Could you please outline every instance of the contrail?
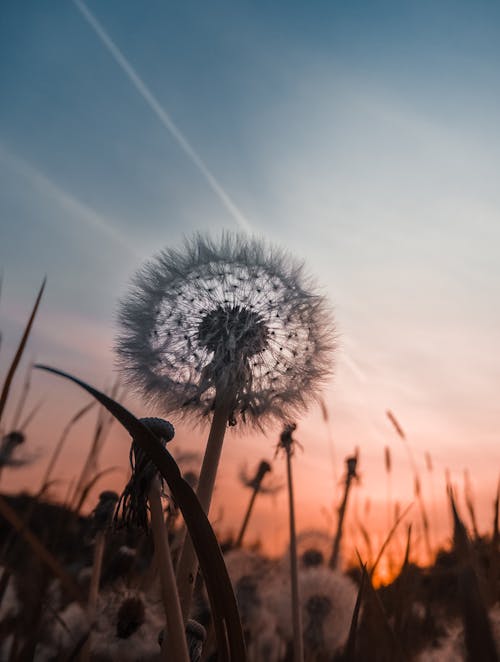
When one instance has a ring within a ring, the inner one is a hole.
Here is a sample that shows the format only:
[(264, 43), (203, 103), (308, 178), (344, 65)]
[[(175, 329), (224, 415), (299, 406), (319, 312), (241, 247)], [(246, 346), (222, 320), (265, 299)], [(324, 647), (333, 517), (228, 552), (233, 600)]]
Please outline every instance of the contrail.
[(157, 99), (95, 17), (81, 0), (74, 0), (74, 3), (93, 30), (140, 94), (161, 122), (174, 138), (186, 155), (198, 169), (226, 209), (240, 227), (246, 231), (250, 231), (251, 227), (249, 222), (235, 204), (184, 135), (176, 125)]

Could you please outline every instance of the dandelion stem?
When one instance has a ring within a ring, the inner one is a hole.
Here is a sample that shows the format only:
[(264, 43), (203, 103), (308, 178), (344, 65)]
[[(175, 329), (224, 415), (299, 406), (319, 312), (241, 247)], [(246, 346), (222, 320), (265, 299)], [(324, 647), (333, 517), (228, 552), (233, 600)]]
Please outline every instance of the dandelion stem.
[(158, 562), (162, 596), (166, 620), (166, 634), (162, 646), (162, 658), (179, 662), (189, 662), (189, 658), (181, 609), (176, 587), (174, 571), (163, 513), (159, 480), (155, 476), (150, 487), (148, 497), (151, 513), (151, 520), (155, 549), (155, 555)]
[(334, 569), (337, 567), (343, 528), (349, 493), (352, 481), (356, 477), (357, 453), (354, 456), (347, 458), (346, 462), (347, 468), (347, 472), (345, 482), (345, 487), (343, 499), (339, 509), (338, 523), (331, 556), (329, 564), (330, 568)]
[(216, 476), (221, 454), (223, 442), (229, 416), (229, 408), (223, 405), (215, 408), (214, 415), (209, 435), (198, 482), (197, 493), (198, 498), (205, 512), (208, 514), (210, 507)]
[[(198, 482), (197, 491), (197, 496), (204, 512), (208, 515), (224, 438), (230, 412), (230, 408), (223, 403), (215, 408)], [(177, 567), (177, 583), (184, 622), (188, 620), (190, 607), (198, 565), (195, 552), (189, 536), (186, 532)]]
[(242, 525), (235, 544), (237, 548), (241, 547), (243, 538), (245, 533), (255, 501), (260, 489), (260, 485), (259, 487), (254, 487), (245, 515)]
[(285, 446), (287, 462), (287, 477), (289, 500), (289, 518), (290, 540), (290, 566), (291, 578), (292, 600), (292, 613), (294, 636), (294, 662), (303, 662), (304, 658), (304, 654), (302, 632), (302, 623), (298, 579), (298, 567), (296, 537), (294, 500), (291, 459), (291, 446)]
[(98, 531), (96, 535), (93, 564), (88, 599), (88, 611), (90, 623), (94, 620), (97, 603), (102, 566), (105, 543), (105, 531)]
[(81, 654), (81, 662), (86, 662), (90, 659), (92, 630), (94, 625), (96, 614), (103, 558), (105, 546), (105, 541), (106, 535), (105, 530), (99, 530), (96, 535), (94, 547), (94, 553), (91, 577), (87, 605), (87, 614), (90, 630)]

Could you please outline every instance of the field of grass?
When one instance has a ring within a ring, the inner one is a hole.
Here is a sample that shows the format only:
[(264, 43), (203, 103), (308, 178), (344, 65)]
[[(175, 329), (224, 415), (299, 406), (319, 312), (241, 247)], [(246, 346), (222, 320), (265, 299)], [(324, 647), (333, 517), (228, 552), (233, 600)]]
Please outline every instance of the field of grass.
[[(494, 500), (491, 534), (482, 537), (477, 531), (472, 498), (466, 499), (471, 528), (467, 529), (450, 485), (447, 494), (453, 526), (452, 548), (436, 552), (432, 564), (422, 568), (412, 561), (412, 526), (405, 527), (402, 515), (397, 518), (381, 550), (374, 550), (374, 560), (359, 557), (350, 564), (340, 563), (344, 516), (349, 508), (349, 494), (356, 471), (357, 455), (347, 458), (343, 497), (339, 504), (336, 534), (295, 535), (293, 475), (294, 425), (285, 426), (278, 446), (287, 459), (290, 526), (289, 553), (273, 560), (245, 545), (245, 532), (255, 499), (266, 490), (266, 462), (261, 464), (254, 476), (245, 478), (252, 495), (239, 533), (234, 540), (218, 536), (207, 516), (211, 493), (202, 490), (204, 468), (198, 475), (183, 471), (166, 447), (173, 433), (162, 419), (138, 419), (120, 405), (116, 390), (107, 395), (72, 377), (59, 373), (53, 377), (69, 379), (67, 388), (80, 386), (100, 403), (96, 433), (89, 443), (89, 455), (64, 503), (51, 503), (46, 496), (57, 460), (71, 427), (88, 411), (90, 405), (75, 413), (63, 432), (46, 469), (41, 489), (32, 494), (0, 494), (0, 660), (170, 660), (175, 662), (219, 660), (264, 662), (381, 661), (440, 660), (497, 661), (500, 644), (500, 573), (499, 494)], [(98, 477), (105, 486), (105, 474), (96, 472), (94, 459), (113, 417), (131, 433), (131, 477), (122, 495), (104, 490), (91, 515), (83, 516), (81, 507)], [(21, 404), (10, 405), (19, 427), (1, 430), (0, 472), (13, 471), (22, 464), (26, 445)], [(43, 285), (3, 385), (0, 400), (0, 424), (7, 407), (9, 392), (33, 324), (43, 291)], [(426, 501), (415, 469), (415, 517), (426, 540)], [(385, 586), (376, 580), (378, 563), (389, 558), (393, 577)], [(395, 535), (404, 540), (405, 553), (398, 557), (391, 543)], [(227, 408), (222, 417), (222, 431), (232, 415)], [(221, 433), (213, 429), (218, 417), (214, 413), (211, 438)], [(387, 474), (394, 470), (386, 453)], [(217, 466), (211, 468), (212, 489)], [(370, 531), (364, 530), (365, 539), (370, 543)]]

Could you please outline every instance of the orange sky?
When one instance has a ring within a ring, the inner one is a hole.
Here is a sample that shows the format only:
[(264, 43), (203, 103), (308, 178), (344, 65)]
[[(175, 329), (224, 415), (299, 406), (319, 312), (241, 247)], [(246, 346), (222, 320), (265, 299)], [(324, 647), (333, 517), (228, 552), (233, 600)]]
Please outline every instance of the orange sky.
[[(447, 454), (453, 440), (441, 437), (439, 445), (422, 445), (411, 428), (422, 429), (409, 416), (405, 419), (406, 443), (397, 436), (382, 407), (368, 422), (356, 405), (349, 413), (345, 403), (347, 395), (342, 393), (343, 379), (349, 372), (340, 360), (332, 388), (324, 394), (330, 418), (325, 422), (316, 406), (301, 420), (295, 435), (304, 448), (297, 450), (293, 463), (298, 531), (319, 529), (331, 535), (336, 524), (335, 509), (342, 495), (343, 459), (358, 446), (360, 454), (359, 466), (360, 482), (352, 488), (345, 530), (344, 558), (352, 558), (356, 547), (366, 556), (369, 552), (360, 532), (359, 521), (370, 534), (374, 555), (388, 532), (388, 486), (384, 463), (384, 443), (391, 449), (392, 465), (390, 491), (392, 510), (397, 500), (402, 508), (414, 503), (403, 523), (393, 549), (395, 557), (403, 553), (403, 537), (408, 523), (413, 522), (416, 532), (414, 556), (425, 562), (425, 548), (421, 534), (419, 509), (413, 493), (413, 479), (405, 443), (410, 446), (421, 475), (422, 489), (431, 524), (432, 545), (447, 543), (451, 530), (444, 495), (444, 471), (447, 466), (462, 497), (464, 457), (468, 459), (479, 524), (482, 533), (491, 530), (496, 468), (488, 465), (488, 458), (462, 448), (460, 457)], [(36, 490), (53, 448), (65, 424), (89, 399), (79, 388), (55, 376), (35, 372), (25, 413), (42, 397), (45, 403), (28, 428), (28, 442), (21, 454), (34, 454), (37, 459), (26, 467), (3, 471), (1, 488), (6, 491)], [(273, 427), (265, 434), (230, 428), (226, 437), (211, 517), (219, 533), (237, 532), (250, 494), (241, 484), (237, 475), (244, 465), (250, 473), (262, 459), (273, 460), (279, 428)], [(246, 536), (247, 544), (259, 540), (265, 553), (280, 554), (286, 548), (288, 533), (286, 491), (273, 496), (263, 496), (258, 499)], [(91, 439), (97, 412), (94, 408), (73, 429), (53, 476), (59, 481), (51, 490), (52, 498), (62, 498), (81, 470)], [(91, 509), (101, 489), (121, 490), (128, 470), (129, 437), (118, 424), (114, 424), (101, 454), (99, 468), (117, 467), (116, 471), (102, 479), (90, 495), (85, 508)], [(208, 428), (193, 428), (172, 418), (176, 424), (176, 437), (169, 447), (174, 454), (190, 451), (202, 452)], [(279, 456), (273, 462), (273, 481), (285, 485), (284, 458)], [(18, 377), (7, 411), (6, 421), (11, 420), (22, 382)], [(138, 401), (125, 398), (125, 402), (134, 413), (141, 415), (159, 413), (144, 409)], [(423, 454), (428, 449), (434, 461), (432, 474), (427, 471)], [(75, 362), (74, 372), (88, 379), (84, 369)], [(110, 383), (110, 379), (103, 378), (98, 386)], [(338, 486), (334, 492), (334, 470)], [(34, 325), (34, 345), (38, 333)], [(374, 410), (365, 403), (364, 411)]]

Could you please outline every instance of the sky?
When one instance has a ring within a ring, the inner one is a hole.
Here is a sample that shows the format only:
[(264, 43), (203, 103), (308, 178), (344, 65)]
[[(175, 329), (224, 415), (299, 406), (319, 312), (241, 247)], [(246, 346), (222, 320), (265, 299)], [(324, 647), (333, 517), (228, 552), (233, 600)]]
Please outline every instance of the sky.
[[(461, 496), (464, 469), (470, 474), (482, 530), (491, 526), (493, 499), (498, 479), (500, 282), (500, 136), (498, 130), (500, 94), (500, 8), (495, 2), (244, 2), (94, 1), (14, 2), (3, 2), (0, 32), (0, 263), (2, 270), (0, 375), (6, 372), (42, 278), (47, 275), (47, 287), (22, 369), (14, 386), (8, 414), (12, 417), (26, 367), (33, 359), (64, 369), (104, 389), (116, 379), (113, 349), (117, 305), (138, 266), (164, 246), (180, 246), (183, 236), (199, 231), (217, 234), (224, 230), (253, 233), (301, 258), (334, 308), (338, 338), (334, 378), (324, 393), (329, 421), (314, 406), (298, 423), (297, 437), (304, 447), (295, 457), (299, 528), (329, 527), (340, 494), (344, 458), (359, 447), (361, 480), (353, 492), (349, 533), (357, 539), (356, 521), (371, 512), (374, 541), (386, 532), (387, 490), (383, 447), (389, 447), (393, 457), (391, 500), (405, 505), (414, 501), (408, 446), (422, 475), (437, 542), (450, 536), (443, 488), (446, 468)], [(33, 489), (65, 422), (86, 402), (84, 394), (51, 376), (35, 374), (26, 408), (43, 398), (43, 405), (28, 429), (38, 460), (31, 465), (2, 475), (5, 490)], [(237, 479), (243, 462), (251, 469), (263, 458), (272, 459), (280, 425), (259, 434), (231, 433), (226, 441), (213, 513), (220, 528), (237, 529), (248, 495)], [(286, 501), (283, 493), (260, 503), (248, 534), (273, 552), (286, 540)], [(73, 433), (57, 469), (62, 491), (83, 461), (95, 416), (90, 413)], [(119, 466), (112, 480), (123, 483), (129, 444), (126, 434), (114, 428), (101, 458), (102, 466)], [(177, 447), (201, 450), (206, 430), (178, 425)], [(406, 432), (407, 442), (399, 439), (384, 412), (391, 408)], [(131, 409), (140, 415), (148, 406), (124, 395)], [(283, 478), (283, 459), (275, 459), (276, 481)], [(433, 458), (433, 473), (425, 470), (425, 452)]]

